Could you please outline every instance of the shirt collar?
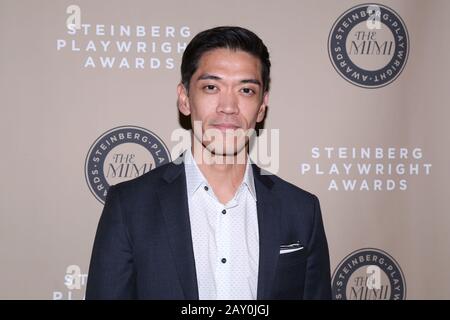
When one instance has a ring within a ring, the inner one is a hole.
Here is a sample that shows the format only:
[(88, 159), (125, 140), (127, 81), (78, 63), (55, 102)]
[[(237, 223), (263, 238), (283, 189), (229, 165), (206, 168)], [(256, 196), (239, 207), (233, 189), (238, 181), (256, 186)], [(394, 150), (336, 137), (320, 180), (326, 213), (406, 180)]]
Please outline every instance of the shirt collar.
[[(189, 197), (192, 197), (195, 193), (200, 187), (205, 185), (209, 185), (206, 179), (203, 174), (198, 167), (193, 156), (190, 148), (188, 148), (185, 153), (184, 160), (185, 169), (186, 175), (187, 189)], [(256, 202), (257, 199), (252, 167), (249, 158), (247, 158), (246, 168), (241, 186), (237, 189), (239, 190), (244, 184)]]

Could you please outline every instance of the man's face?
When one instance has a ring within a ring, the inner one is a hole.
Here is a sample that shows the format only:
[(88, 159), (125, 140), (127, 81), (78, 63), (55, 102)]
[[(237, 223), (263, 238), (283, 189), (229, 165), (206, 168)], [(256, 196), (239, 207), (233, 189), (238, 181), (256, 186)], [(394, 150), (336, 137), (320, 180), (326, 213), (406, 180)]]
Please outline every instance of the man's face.
[[(201, 142), (207, 149), (217, 155), (231, 155), (240, 153), (248, 141), (246, 136), (250, 130), (255, 128), (256, 123), (263, 120), (268, 98), (268, 92), (263, 92), (263, 86), (261, 74), (261, 63), (259, 59), (248, 53), (239, 50), (235, 51), (220, 48), (209, 51), (203, 54), (199, 61), (197, 71), (192, 75), (188, 94), (182, 84), (178, 84), (179, 111), (187, 116), (191, 114), (191, 120), (194, 131), (194, 138)], [(195, 130), (197, 120), (201, 122), (201, 130)]]

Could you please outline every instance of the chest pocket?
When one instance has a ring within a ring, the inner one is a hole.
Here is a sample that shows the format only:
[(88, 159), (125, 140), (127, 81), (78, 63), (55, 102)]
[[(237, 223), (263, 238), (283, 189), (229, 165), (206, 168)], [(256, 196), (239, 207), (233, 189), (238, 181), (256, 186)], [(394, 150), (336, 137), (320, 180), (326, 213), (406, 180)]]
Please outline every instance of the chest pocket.
[(280, 254), (278, 260), (274, 281), (273, 292), (273, 299), (302, 299), (303, 295), (306, 269), (307, 255), (306, 247), (302, 249), (288, 253)]

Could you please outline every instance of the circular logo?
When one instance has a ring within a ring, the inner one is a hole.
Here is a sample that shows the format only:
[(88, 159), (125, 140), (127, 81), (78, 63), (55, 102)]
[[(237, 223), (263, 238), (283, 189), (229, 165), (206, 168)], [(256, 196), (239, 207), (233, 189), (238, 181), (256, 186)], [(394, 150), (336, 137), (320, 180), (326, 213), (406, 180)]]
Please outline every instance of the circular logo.
[(398, 77), (406, 65), (409, 52), (409, 39), (406, 27), (400, 16), (393, 10), (381, 4), (362, 4), (348, 10), (336, 20), (330, 32), (328, 42), (328, 51), (331, 62), (338, 73), (346, 80), (357, 86), (365, 88), (378, 88), (388, 85)]
[(157, 135), (146, 129), (134, 126), (121, 126), (110, 130), (100, 136), (92, 145), (87, 155), (85, 163), (85, 175), (87, 183), (92, 193), (101, 203), (105, 202), (109, 186), (125, 181), (133, 179), (144, 174), (157, 167), (170, 162), (170, 154), (167, 147)]
[(365, 248), (353, 252), (343, 259), (334, 272), (332, 279), (333, 300), (401, 300), (406, 299), (406, 282), (402, 271), (398, 263), (388, 254), (382, 250), (371, 248)]

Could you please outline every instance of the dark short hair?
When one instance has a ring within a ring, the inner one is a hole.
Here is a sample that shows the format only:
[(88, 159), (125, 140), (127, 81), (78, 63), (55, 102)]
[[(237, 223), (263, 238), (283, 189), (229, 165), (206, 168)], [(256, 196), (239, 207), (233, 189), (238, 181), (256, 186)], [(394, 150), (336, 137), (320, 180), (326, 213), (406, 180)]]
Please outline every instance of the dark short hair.
[(181, 68), (181, 82), (188, 91), (191, 78), (197, 69), (199, 61), (203, 54), (214, 49), (225, 48), (233, 50), (241, 50), (254, 56), (260, 60), (261, 64), (261, 73), (264, 92), (269, 90), (270, 80), (270, 67), (271, 65), (267, 48), (263, 42), (256, 34), (249, 30), (241, 27), (233, 26), (220, 26), (200, 32), (190, 41), (183, 54)]

